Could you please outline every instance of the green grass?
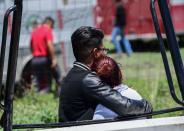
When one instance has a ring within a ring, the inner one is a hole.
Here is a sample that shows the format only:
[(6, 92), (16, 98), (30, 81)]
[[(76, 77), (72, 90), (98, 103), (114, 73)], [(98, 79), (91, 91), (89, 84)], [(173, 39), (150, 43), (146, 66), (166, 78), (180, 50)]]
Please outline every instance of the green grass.
[[(125, 54), (120, 58), (114, 57), (122, 66), (122, 71), (124, 74), (124, 83), (137, 90), (142, 96), (150, 101), (153, 106), (154, 110), (158, 110), (178, 106), (173, 100), (171, 97), (169, 90), (168, 83), (166, 78), (164, 66), (162, 61), (161, 54), (159, 53), (134, 53), (131, 57), (127, 57)], [(179, 98), (182, 98), (180, 97), (179, 88), (176, 79), (175, 73), (171, 62), (171, 57), (169, 53), (167, 53), (168, 58), (169, 60), (169, 64), (172, 68), (171, 69), (171, 73), (174, 81), (174, 86), (176, 87), (176, 91)], [(165, 114), (163, 116), (169, 116), (180, 115), (181, 113), (180, 111), (179, 113), (175, 113)], [(182, 49), (181, 52), (182, 58), (184, 58), (184, 49)], [(161, 117), (162, 116), (157, 116), (157, 117)]]
[[(115, 54), (110, 54), (110, 56), (116, 59), (119, 64), (120, 62), (122, 66), (122, 70), (124, 77), (124, 83), (135, 89), (145, 98), (151, 102), (155, 110), (163, 109), (178, 106), (172, 99), (169, 93), (169, 90), (165, 74), (165, 72), (160, 53), (133, 53), (132, 57), (128, 57), (124, 54), (122, 54), (122, 57), (116, 57)], [(33, 91), (31, 91), (23, 98), (14, 100), (14, 109), (13, 122), (14, 124), (39, 123), (44, 123), (55, 122), (57, 121), (58, 105), (58, 99), (55, 99), (52, 93), (39, 95)], [(177, 93), (179, 91), (176, 79), (173, 68), (172, 69), (172, 74), (174, 77), (174, 84), (177, 89)], [(161, 115), (156, 117), (171, 116), (179, 115), (182, 113), (180, 112), (176, 113)], [(181, 52), (183, 59), (184, 57), (184, 49), (182, 49)], [(170, 55), (168, 55), (170, 61)]]
[(55, 99), (52, 93), (46, 94), (38, 94), (32, 91), (27, 95), (27, 96), (22, 99), (16, 99), (14, 102), (14, 113), (13, 120), (16, 124), (27, 123), (42, 123), (57, 122), (58, 103), (58, 99)]

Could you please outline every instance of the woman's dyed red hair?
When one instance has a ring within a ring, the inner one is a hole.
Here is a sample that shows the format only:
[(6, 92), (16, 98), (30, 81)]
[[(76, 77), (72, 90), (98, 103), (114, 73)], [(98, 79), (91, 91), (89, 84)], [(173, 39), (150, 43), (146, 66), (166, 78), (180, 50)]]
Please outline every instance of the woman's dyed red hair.
[(95, 61), (92, 66), (92, 70), (96, 72), (97, 74), (102, 80), (103, 81), (109, 85), (113, 87), (118, 85), (121, 84), (122, 80), (122, 74), (120, 69), (117, 63), (112, 58), (105, 56), (100, 57), (99, 59), (95, 60)]

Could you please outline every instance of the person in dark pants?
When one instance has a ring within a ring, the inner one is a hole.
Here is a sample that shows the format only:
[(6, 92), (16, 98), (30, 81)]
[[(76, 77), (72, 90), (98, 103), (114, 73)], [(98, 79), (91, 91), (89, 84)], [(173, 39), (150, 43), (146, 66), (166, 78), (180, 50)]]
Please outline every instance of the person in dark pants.
[[(115, 16), (114, 27), (113, 27), (111, 36), (112, 38), (112, 42), (115, 46), (116, 52), (118, 55), (121, 55), (122, 51), (121, 44), (124, 46), (125, 51), (128, 56), (130, 56), (132, 53), (133, 52), (130, 44), (128, 39), (125, 38), (124, 29), (126, 25), (126, 17), (125, 10), (122, 4), (122, 1), (120, 0), (114, 0), (116, 8)], [(121, 37), (120, 41), (116, 38), (119, 36)]]
[(51, 76), (54, 76), (56, 83), (60, 85), (61, 81), (60, 69), (59, 68), (57, 64), (57, 60), (55, 55), (55, 51), (53, 43), (53, 36), (52, 29), (54, 25), (54, 20), (50, 17), (46, 17), (43, 23), (35, 28), (32, 32), (31, 36), (31, 40), (30, 44), (33, 57), (32, 62), (32, 67), (36, 81), (36, 85), (39, 92), (47, 92), (50, 90), (51, 86)]
[(99, 29), (87, 26), (83, 26), (74, 31), (71, 37), (72, 46), (74, 55), (76, 59), (73, 65), (73, 67), (62, 81), (61, 88), (59, 103), (59, 122), (69, 121), (92, 120), (96, 106), (100, 103), (113, 111), (119, 116), (127, 115), (131, 114), (147, 113), (152, 111), (151, 105), (145, 100), (133, 100), (123, 96), (116, 90), (112, 89), (109, 85), (105, 83), (98, 77), (96, 73), (91, 70), (91, 65), (92, 67), (94, 61), (100, 57), (105, 55), (106, 50), (103, 46), (102, 41), (104, 36), (103, 32)]

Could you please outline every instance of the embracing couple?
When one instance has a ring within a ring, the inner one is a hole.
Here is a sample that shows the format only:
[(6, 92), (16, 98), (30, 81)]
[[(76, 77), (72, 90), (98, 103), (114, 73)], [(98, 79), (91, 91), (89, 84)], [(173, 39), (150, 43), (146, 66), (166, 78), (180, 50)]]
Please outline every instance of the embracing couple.
[(88, 120), (97, 119), (114, 118), (118, 116), (133, 115), (152, 112), (152, 107), (150, 103), (144, 99), (134, 90), (125, 85), (121, 84), (123, 77), (118, 65), (114, 60), (106, 55), (106, 50), (103, 46), (103, 39), (104, 35), (102, 31), (99, 29), (87, 26), (84, 26), (77, 29), (72, 35), (71, 39), (73, 51), (76, 61), (73, 65), (73, 67), (62, 81), (61, 88), (59, 104), (59, 122), (71, 121)]

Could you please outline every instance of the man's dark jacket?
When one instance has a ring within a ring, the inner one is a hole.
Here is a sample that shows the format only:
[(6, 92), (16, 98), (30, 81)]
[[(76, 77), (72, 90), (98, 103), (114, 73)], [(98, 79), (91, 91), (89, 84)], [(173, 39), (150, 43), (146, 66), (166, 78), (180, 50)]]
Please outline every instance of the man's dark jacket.
[(61, 86), (61, 90), (59, 104), (59, 122), (68, 121), (84, 120), (88, 120), (92, 119), (93, 115), (95, 109), (97, 104), (101, 104), (107, 107), (115, 112), (119, 115), (121, 116), (129, 114), (137, 114), (151, 111), (151, 108), (149, 104), (145, 100), (141, 101), (132, 100), (125, 97), (121, 95), (118, 91), (114, 90), (109, 86), (100, 80), (100, 79), (96, 74), (96, 73), (91, 71), (88, 67), (81, 63), (77, 62), (75, 62), (73, 68), (72, 68), (64, 79)]

